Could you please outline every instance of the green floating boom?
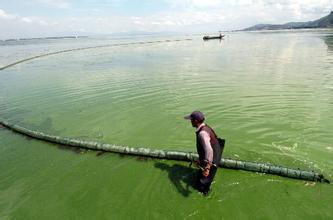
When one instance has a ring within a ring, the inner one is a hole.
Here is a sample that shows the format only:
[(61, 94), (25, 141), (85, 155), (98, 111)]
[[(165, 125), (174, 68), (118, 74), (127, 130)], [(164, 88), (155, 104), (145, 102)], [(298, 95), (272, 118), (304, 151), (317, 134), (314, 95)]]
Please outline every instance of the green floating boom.
[[(187, 161), (192, 161), (198, 159), (198, 154), (190, 152), (174, 151), (163, 150), (144, 148), (139, 148), (120, 146), (104, 143), (83, 140), (72, 138), (62, 137), (48, 134), (38, 131), (29, 129), (4, 121), (0, 120), (0, 124), (9, 129), (27, 136), (41, 140), (53, 143), (89, 149), (95, 150), (99, 150), (123, 154), (165, 159)], [(297, 169), (288, 168), (265, 163), (258, 163), (222, 158), (220, 166), (222, 167), (232, 169), (236, 169), (269, 174), (304, 180), (312, 181), (325, 182), (330, 183), (323, 175), (316, 172)]]
[(54, 55), (71, 52), (77, 51), (94, 49), (111, 47), (120, 46), (125, 46), (143, 44), (148, 44), (163, 43), (172, 42), (185, 41), (189, 41), (193, 39), (187, 38), (185, 39), (163, 40), (151, 41), (143, 41), (128, 43), (121, 43), (111, 44), (101, 45), (86, 47), (75, 48), (71, 49), (63, 50), (47, 53), (41, 54), (23, 59), (9, 64), (2, 67), (0, 67), (0, 71), (4, 70), (10, 67), (35, 59), (44, 57)]

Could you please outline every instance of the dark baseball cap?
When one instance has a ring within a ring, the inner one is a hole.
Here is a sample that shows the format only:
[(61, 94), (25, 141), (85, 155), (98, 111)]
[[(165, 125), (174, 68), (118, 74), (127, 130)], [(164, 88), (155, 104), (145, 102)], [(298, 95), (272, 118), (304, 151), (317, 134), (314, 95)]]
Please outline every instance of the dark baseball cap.
[(203, 113), (199, 111), (194, 111), (189, 115), (185, 116), (184, 119), (191, 120), (204, 121), (205, 118)]

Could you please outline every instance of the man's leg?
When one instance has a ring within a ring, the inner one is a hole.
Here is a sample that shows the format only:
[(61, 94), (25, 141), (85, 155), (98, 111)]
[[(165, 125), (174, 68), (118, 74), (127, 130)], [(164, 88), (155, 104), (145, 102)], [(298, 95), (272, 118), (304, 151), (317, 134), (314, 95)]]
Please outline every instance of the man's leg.
[(198, 190), (204, 194), (206, 195), (209, 191), (210, 190), (210, 186), (214, 178), (217, 171), (217, 167), (213, 166), (212, 166), (209, 173), (208, 177), (204, 177), (201, 172), (199, 180), (199, 185)]

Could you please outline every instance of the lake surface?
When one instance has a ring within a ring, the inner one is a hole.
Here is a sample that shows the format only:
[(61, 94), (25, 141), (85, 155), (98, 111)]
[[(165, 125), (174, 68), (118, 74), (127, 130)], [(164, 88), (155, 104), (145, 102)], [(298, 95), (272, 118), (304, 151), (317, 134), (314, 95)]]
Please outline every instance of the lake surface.
[[(193, 38), (189, 40), (114, 46), (57, 54), (28, 61), (0, 71), (0, 117), (23, 126), (53, 134), (129, 146), (188, 151), (195, 151), (194, 131), (189, 122), (183, 120), (183, 116), (197, 109), (205, 113), (208, 124), (227, 140), (224, 157), (252, 161), (265, 162), (320, 172), (333, 181), (333, 30), (303, 31), (255, 32), (230, 33), (222, 40), (202, 41), (201, 36), (179, 36), (131, 37), (124, 39), (106, 38), (95, 38), (19, 41), (21, 42), (0, 42), (0, 67), (25, 58), (43, 53), (74, 48), (132, 42)], [(46, 143), (22, 136), (0, 127), (0, 219), (183, 219), (191, 218), (234, 219), (333, 219), (333, 185), (321, 183), (316, 184), (274, 176), (233, 170), (219, 169), (209, 197), (202, 197), (191, 187), (194, 169), (188, 167), (188, 163), (162, 160), (156, 160), (74, 149)]]

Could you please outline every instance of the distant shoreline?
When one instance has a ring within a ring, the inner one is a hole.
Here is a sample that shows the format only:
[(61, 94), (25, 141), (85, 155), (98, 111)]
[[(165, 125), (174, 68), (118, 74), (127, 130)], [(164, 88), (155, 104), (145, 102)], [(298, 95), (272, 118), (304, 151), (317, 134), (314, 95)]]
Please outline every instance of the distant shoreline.
[(82, 38), (86, 38), (89, 36), (61, 36), (59, 37), (41, 37), (25, 38), (15, 38), (3, 39), (1, 40), (0, 38), (0, 41), (6, 41), (4, 42), (15, 41), (21, 41), (38, 40), (47, 40), (52, 39), (50, 40), (55, 39), (71, 39)]
[(285, 32), (300, 31), (298, 32), (305, 31), (303, 32), (310, 31), (317, 31), (315, 30), (322, 31), (332, 31), (333, 29), (333, 27), (328, 27), (330, 28), (297, 28), (281, 29), (270, 29), (254, 30), (237, 30), (232, 32)]
[(258, 24), (241, 30), (243, 31), (247, 31), (266, 30), (276, 30), (295, 29), (308, 29), (327, 28), (333, 28), (333, 11), (332, 11), (327, 15), (323, 17), (313, 21), (303, 22), (290, 22), (283, 24)]

